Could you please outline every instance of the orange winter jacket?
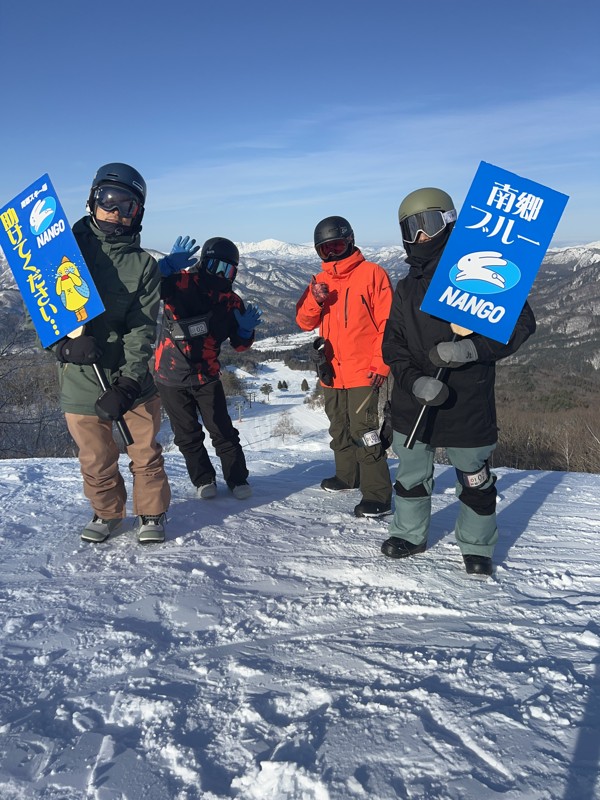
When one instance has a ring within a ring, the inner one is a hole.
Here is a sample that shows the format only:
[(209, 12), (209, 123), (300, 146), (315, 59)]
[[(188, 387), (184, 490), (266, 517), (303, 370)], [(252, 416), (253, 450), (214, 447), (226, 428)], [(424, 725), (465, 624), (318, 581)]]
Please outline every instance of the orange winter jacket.
[(309, 284), (296, 306), (296, 322), (302, 330), (312, 330), (319, 327), (319, 333), (326, 339), (325, 350), (326, 358), (333, 368), (334, 376), (333, 388), (346, 389), (370, 385), (369, 372), (387, 376), (390, 370), (383, 360), (381, 350), (384, 331), (391, 307), (392, 289), (389, 277), (385, 270), (377, 264), (366, 261), (360, 250), (356, 247), (350, 256), (338, 261), (322, 262), (322, 270), (316, 277), (317, 282), (327, 283), (330, 295), (321, 307), (313, 297)]

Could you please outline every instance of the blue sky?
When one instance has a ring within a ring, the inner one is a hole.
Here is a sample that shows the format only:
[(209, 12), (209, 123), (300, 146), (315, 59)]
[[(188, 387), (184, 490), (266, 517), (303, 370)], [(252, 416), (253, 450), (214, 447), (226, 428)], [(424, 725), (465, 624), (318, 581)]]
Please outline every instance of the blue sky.
[(398, 0), (306, 0), (302, 3), (238, 0), (135, 0), (122, 4), (91, 4), (68, 0), (55, 4), (36, 2), (5, 4), (0, 19), (3, 104), (0, 158), (0, 206), (42, 174), (49, 172), (71, 222), (83, 214), (92, 176), (100, 165), (113, 160), (131, 163), (147, 178), (148, 194), (142, 241), (145, 246), (167, 251), (178, 234), (189, 234), (201, 241), (218, 234), (241, 242), (273, 238), (299, 243), (310, 241), (316, 222), (332, 213), (347, 216), (355, 229), (357, 244), (400, 244), (396, 209), (407, 192), (430, 184), (447, 190), (460, 208), (480, 161), (487, 161), (571, 196), (553, 242), (554, 246), (599, 240), (600, 108), (599, 8), (596, 1), (520, 0), (410, 3)]

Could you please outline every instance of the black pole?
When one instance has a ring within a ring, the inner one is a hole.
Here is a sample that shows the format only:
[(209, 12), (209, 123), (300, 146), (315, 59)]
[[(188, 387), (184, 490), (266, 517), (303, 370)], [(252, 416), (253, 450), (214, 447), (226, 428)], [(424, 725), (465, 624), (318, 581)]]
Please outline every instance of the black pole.
[[(405, 449), (412, 449), (414, 445), (418, 428), (429, 407), (428, 405), (424, 404), (421, 408), (411, 431), (404, 444)], [(435, 375), (435, 379), (440, 380), (447, 369), (446, 367), (439, 367)], [(458, 336), (455, 332), (451, 341), (454, 342), (457, 340)]]
[[(121, 417), (115, 420), (115, 424), (119, 432), (126, 447), (132, 445), (134, 441), (130, 431), (124, 419)], [(103, 392), (109, 389), (109, 385), (103, 370), (96, 362), (91, 364), (99, 384)]]
[[(414, 445), (418, 428), (429, 407), (427, 404), (423, 404), (416, 419), (411, 432), (404, 443), (404, 447), (407, 449), (412, 449)], [(435, 379), (440, 380), (446, 368), (440, 366), (435, 375)]]

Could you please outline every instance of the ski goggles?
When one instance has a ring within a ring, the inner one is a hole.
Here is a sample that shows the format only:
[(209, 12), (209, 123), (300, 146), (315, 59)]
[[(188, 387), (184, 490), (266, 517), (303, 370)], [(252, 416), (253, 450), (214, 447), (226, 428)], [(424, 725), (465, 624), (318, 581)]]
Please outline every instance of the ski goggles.
[(103, 184), (96, 188), (94, 195), (94, 202), (105, 211), (110, 212), (117, 210), (121, 218), (135, 218), (138, 214), (142, 206), (140, 198), (128, 189), (110, 184)]
[(432, 238), (438, 234), (450, 223), (456, 221), (457, 217), (456, 209), (452, 209), (444, 212), (437, 210), (429, 210), (417, 213), (407, 217), (400, 222), (401, 234), (404, 241), (410, 244), (415, 243), (420, 232), (424, 233), (427, 237)]
[(220, 275), (227, 279), (228, 281), (233, 282), (237, 273), (237, 266), (222, 260), (214, 258), (209, 258), (204, 261), (204, 267), (207, 272), (214, 275)]
[(348, 247), (348, 240), (343, 238), (322, 242), (316, 249), (319, 256), (324, 260), (331, 256), (340, 256), (344, 254)]

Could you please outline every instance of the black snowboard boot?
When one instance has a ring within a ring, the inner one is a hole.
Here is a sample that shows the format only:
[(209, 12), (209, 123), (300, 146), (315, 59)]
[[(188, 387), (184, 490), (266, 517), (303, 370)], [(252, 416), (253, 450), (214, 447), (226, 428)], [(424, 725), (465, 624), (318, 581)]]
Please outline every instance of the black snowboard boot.
[(466, 572), (473, 575), (491, 576), (493, 573), (493, 566), (492, 559), (488, 557), (470, 554), (464, 554), (463, 556)]
[(325, 491), (334, 492), (348, 491), (354, 488), (336, 476), (332, 476), (334, 477), (324, 479), (321, 483), (321, 488), (325, 490)]
[(391, 511), (391, 503), (384, 503), (377, 501), (363, 500), (353, 509), (356, 517), (377, 517), (389, 514)]
[(425, 551), (427, 547), (427, 542), (415, 544), (399, 537), (392, 536), (385, 541), (381, 547), (381, 552), (385, 555), (391, 558), (403, 558), (421, 553)]

